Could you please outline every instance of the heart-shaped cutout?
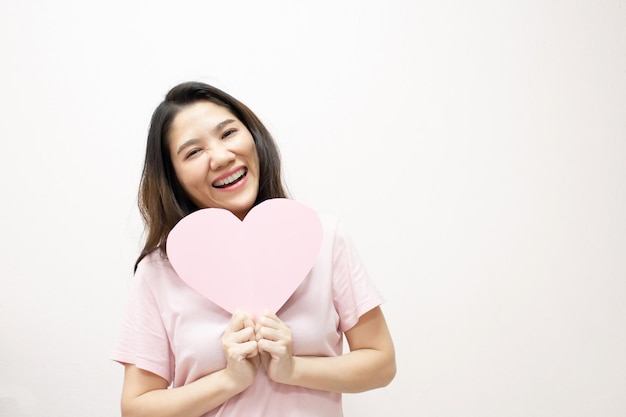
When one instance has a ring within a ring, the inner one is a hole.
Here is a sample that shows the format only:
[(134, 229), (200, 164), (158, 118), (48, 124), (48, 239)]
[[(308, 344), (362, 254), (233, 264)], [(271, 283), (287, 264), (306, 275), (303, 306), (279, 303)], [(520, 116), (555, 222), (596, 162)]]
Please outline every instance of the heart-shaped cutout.
[(299, 286), (313, 266), (319, 254), (322, 240), (322, 227), (318, 216), (312, 209), (293, 200), (278, 198), (264, 201), (252, 209), (242, 222), (228, 210), (216, 208), (201, 209), (183, 218), (171, 231), (167, 240), (167, 255), (174, 269), (181, 279), (198, 292), (231, 313), (238, 309), (257, 315), (266, 309), (276, 313)]

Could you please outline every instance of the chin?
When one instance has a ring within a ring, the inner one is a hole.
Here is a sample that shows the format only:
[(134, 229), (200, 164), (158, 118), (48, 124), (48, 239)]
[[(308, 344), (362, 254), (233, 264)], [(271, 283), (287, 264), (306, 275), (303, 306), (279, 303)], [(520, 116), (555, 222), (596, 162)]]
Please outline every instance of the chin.
[(254, 204), (254, 201), (248, 204), (244, 204), (228, 207), (226, 208), (233, 214), (241, 219), (243, 219), (252, 208)]

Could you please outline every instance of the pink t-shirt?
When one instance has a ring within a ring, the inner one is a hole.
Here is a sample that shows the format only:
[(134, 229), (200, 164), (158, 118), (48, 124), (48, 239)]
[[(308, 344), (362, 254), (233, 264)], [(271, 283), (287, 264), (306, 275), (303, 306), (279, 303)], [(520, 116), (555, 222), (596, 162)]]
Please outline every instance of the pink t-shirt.
[[(127, 309), (123, 319), (120, 338), (111, 355), (113, 360), (123, 363), (130, 363), (160, 376), (169, 381), (172, 388), (182, 386), (226, 367), (226, 362), (221, 345), (221, 337), (231, 318), (230, 314), (189, 287), (180, 279), (160, 251), (155, 251), (140, 262), (134, 278)], [(277, 313), (292, 331), (294, 356), (338, 356), (343, 352), (343, 333), (357, 324), (359, 317), (382, 303), (383, 299), (369, 278), (356, 252), (336, 219), (325, 215), (320, 215), (324, 233), (320, 255), (311, 271), (296, 291)], [(254, 383), (247, 389), (210, 412), (205, 416), (240, 417), (270, 416), (275, 417), (337, 417), (342, 416), (341, 394), (275, 383), (269, 379), (261, 365)]]

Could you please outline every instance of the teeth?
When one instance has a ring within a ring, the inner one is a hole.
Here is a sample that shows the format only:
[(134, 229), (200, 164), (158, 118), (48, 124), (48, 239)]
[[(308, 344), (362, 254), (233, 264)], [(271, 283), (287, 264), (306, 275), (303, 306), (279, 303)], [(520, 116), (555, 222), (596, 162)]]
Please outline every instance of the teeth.
[(245, 168), (242, 168), (231, 175), (221, 180), (215, 182), (214, 185), (217, 187), (222, 187), (230, 184), (241, 178), (245, 173)]

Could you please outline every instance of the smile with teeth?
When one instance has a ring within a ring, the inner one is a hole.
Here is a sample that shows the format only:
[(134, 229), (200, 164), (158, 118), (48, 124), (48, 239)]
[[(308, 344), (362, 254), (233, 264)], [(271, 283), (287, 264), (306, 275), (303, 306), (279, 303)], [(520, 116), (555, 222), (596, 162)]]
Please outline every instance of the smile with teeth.
[(241, 168), (229, 176), (220, 180), (213, 182), (213, 186), (217, 188), (224, 188), (238, 182), (244, 178), (247, 173), (247, 169), (244, 167)]

